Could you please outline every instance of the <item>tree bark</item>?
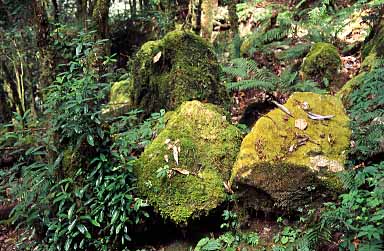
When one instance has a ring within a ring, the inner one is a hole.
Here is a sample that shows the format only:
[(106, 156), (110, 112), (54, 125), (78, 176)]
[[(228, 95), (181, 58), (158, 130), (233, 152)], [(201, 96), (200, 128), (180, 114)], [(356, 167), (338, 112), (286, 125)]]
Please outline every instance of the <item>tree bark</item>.
[(228, 6), (229, 19), (230, 25), (230, 29), (232, 33), (232, 37), (239, 33), (239, 22), (236, 10), (236, 5), (238, 1), (239, 0), (233, 0), (232, 2), (231, 0)]
[(4, 82), (8, 84), (9, 89), (11, 97), (13, 109), (12, 110), (17, 112), (22, 116), (23, 116), (25, 111), (24, 111), (21, 99), (18, 91), (17, 84), (12, 76), (11, 71), (10, 71), (5, 63), (6, 62), (1, 62), (2, 73), (3, 71), (5, 79), (5, 81)]
[[(106, 39), (109, 37), (109, 27), (108, 23), (109, 11), (111, 0), (97, 0), (93, 11), (92, 18), (94, 27), (97, 31), (95, 36), (95, 40)], [(103, 75), (106, 70), (104, 65), (102, 64), (104, 56), (109, 54), (110, 49), (110, 45), (109, 41), (99, 45), (95, 45), (93, 49), (94, 49), (94, 54), (90, 57), (91, 64), (91, 68), (97, 73), (99, 77)]]
[[(190, 18), (190, 23), (192, 27), (192, 29), (196, 34), (200, 34), (201, 30), (201, 26), (202, 4), (202, 0), (190, 0), (189, 9), (189, 14), (188, 14)], [(189, 23), (189, 20), (186, 21)]]
[(77, 11), (76, 15), (78, 22), (82, 24), (82, 25), (86, 30), (87, 25), (86, 24), (87, 14), (88, 16), (87, 9), (87, 0), (77, 0)]
[(34, 15), (34, 25), (35, 27), (37, 44), (39, 51), (40, 74), (39, 79), (39, 93), (42, 98), (42, 90), (53, 82), (55, 74), (55, 65), (54, 54), (51, 48), (51, 44), (50, 29), (47, 15), (45, 7), (41, 0), (32, 0), (32, 3)]
[(103, 39), (107, 38), (108, 36), (108, 22), (109, 10), (111, 1), (109, 0), (97, 0), (95, 6), (93, 10), (92, 17), (95, 27), (98, 32), (98, 38)]
[(12, 117), (10, 108), (7, 101), (8, 100), (6, 92), (4, 87), (5, 81), (1, 80), (0, 81), (0, 124), (2, 123), (6, 123), (10, 122)]
[(217, 10), (218, 6), (218, 0), (202, 0), (201, 7), (201, 33), (202, 37), (203, 37), (209, 41), (211, 40), (211, 37), (213, 29), (213, 22), (216, 10)]
[(59, 20), (59, 6), (57, 0), (52, 0), (53, 9), (53, 13), (55, 22), (58, 22)]

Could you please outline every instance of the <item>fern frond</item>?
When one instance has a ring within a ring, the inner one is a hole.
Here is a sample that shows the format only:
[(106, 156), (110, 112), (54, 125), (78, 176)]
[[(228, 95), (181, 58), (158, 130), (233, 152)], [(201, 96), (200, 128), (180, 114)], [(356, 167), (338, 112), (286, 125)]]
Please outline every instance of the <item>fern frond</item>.
[(277, 55), (278, 59), (290, 61), (298, 58), (302, 58), (310, 51), (311, 45), (309, 44), (299, 44), (295, 46), (282, 52)]
[(227, 89), (230, 91), (238, 91), (252, 89), (258, 89), (268, 91), (273, 91), (275, 86), (271, 82), (262, 80), (251, 79), (249, 80), (242, 80), (238, 82), (233, 82), (227, 83)]

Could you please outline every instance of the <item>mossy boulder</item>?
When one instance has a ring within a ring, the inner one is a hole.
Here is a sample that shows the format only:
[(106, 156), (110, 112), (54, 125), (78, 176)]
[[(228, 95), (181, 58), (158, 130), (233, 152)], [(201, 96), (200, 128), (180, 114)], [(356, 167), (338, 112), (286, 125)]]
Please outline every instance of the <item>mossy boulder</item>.
[(113, 85), (110, 97), (110, 104), (114, 104), (125, 103), (126, 109), (130, 109), (134, 108), (145, 109), (145, 116), (160, 109), (173, 110), (184, 101), (193, 100), (205, 100), (211, 103), (218, 104), (222, 104), (227, 102), (229, 98), (224, 85), (219, 82), (219, 64), (212, 48), (210, 44), (198, 36), (190, 32), (176, 30), (165, 35), (163, 39), (155, 41), (149, 41), (142, 46), (131, 63), (131, 78), (121, 82), (118, 82)]
[[(149, 202), (163, 217), (171, 220), (176, 223), (187, 223), (189, 219), (205, 214), (216, 207), (225, 200), (224, 182), (228, 180), (241, 143), (241, 133), (239, 129), (227, 122), (222, 109), (215, 105), (202, 103), (198, 101), (184, 102), (177, 110), (169, 114), (165, 128), (161, 131), (157, 137), (145, 150), (137, 162), (135, 170), (138, 180), (138, 190), (140, 195), (147, 198)], [(159, 175), (161, 168), (167, 167), (167, 175)]]
[(331, 44), (327, 43), (321, 42), (314, 44), (304, 60), (301, 69), (301, 74), (304, 79), (309, 79), (320, 82), (325, 78), (329, 80), (334, 80), (337, 75), (339, 70), (341, 67), (341, 59), (336, 47)]
[[(258, 120), (250, 132), (244, 139), (231, 176), (231, 183), (254, 188), (261, 191), (271, 197), (274, 205), (280, 208), (289, 210), (307, 203), (313, 198), (314, 192), (318, 194), (322, 191), (337, 191), (341, 190), (341, 185), (335, 174), (343, 170), (351, 132), (349, 128), (349, 120), (339, 99), (333, 96), (310, 93), (293, 93), (284, 106), (290, 111), (293, 117), (289, 116), (280, 109), (276, 108)], [(322, 115), (335, 115), (330, 120), (313, 120), (308, 117), (307, 111)], [(298, 120), (307, 124), (306, 130), (304, 126), (297, 129)]]

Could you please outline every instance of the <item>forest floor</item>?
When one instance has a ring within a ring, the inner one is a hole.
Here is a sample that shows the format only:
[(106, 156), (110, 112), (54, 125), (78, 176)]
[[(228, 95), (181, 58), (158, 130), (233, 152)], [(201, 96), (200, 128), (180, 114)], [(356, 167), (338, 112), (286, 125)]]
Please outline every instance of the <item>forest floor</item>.
[[(269, 98), (264, 92), (253, 90), (245, 91), (235, 92), (233, 95), (233, 105), (231, 108), (231, 119), (232, 123), (238, 123), (240, 122), (248, 124), (250, 126), (261, 116), (275, 107), (272, 106), (265, 101)], [(248, 220), (248, 226), (246, 231), (256, 231), (264, 241), (271, 241), (272, 236), (279, 231), (279, 227), (274, 219), (268, 219), (261, 217), (255, 217)], [(342, 56), (342, 67), (338, 86), (332, 91), (335, 92), (350, 79), (357, 74), (360, 68), (360, 55), (354, 54), (355, 55)], [(13, 226), (3, 225), (0, 224), (0, 251), (11, 251), (16, 250), (16, 243), (21, 234)], [(173, 251), (182, 251), (189, 250), (196, 240), (191, 241), (190, 239), (181, 238), (177, 238), (167, 242), (150, 245), (145, 247), (146, 250)], [(291, 1), (277, 0), (259, 2), (259, 8), (272, 3), (281, 4), (286, 4)], [(288, 97), (282, 94), (279, 101), (282, 103)], [(347, 5), (350, 1), (339, 1), (338, 5)], [(216, 229), (216, 234), (214, 230), (211, 234), (214, 235), (219, 233), (220, 229)], [(359, 33), (355, 33), (351, 36), (356, 36), (356, 40), (358, 40)], [(0, 203), (0, 209), (5, 206)], [(246, 116), (254, 118), (250, 120)]]

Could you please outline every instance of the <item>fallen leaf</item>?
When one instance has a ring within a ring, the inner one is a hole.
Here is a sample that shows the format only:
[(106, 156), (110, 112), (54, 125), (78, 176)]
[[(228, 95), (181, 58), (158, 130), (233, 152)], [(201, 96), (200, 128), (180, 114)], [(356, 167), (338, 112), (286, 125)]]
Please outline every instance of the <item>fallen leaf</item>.
[(164, 158), (167, 163), (169, 162), (169, 158), (168, 155), (164, 155)]
[(308, 111), (310, 108), (309, 104), (307, 103), (309, 102), (304, 101), (301, 106), (302, 109), (306, 111)]
[(161, 51), (157, 53), (153, 58), (153, 63), (157, 63), (160, 59), (162, 55)]
[(289, 149), (290, 154), (291, 153), (295, 150), (297, 146), (294, 144), (292, 144)]
[(165, 144), (171, 143), (169, 142), (172, 141), (168, 138), (167, 138), (164, 143)]
[(172, 170), (181, 174), (185, 175), (189, 175), (191, 173), (189, 171), (184, 169), (178, 168), (172, 168)]
[(301, 130), (305, 130), (307, 128), (308, 124), (305, 119), (299, 119), (295, 120), (295, 127)]
[(226, 191), (229, 193), (233, 194), (234, 193), (230, 186), (227, 182), (224, 181), (223, 183)]
[(177, 166), (178, 164), (179, 166), (178, 156), (179, 152), (177, 146), (174, 145), (173, 148), (173, 156)]

